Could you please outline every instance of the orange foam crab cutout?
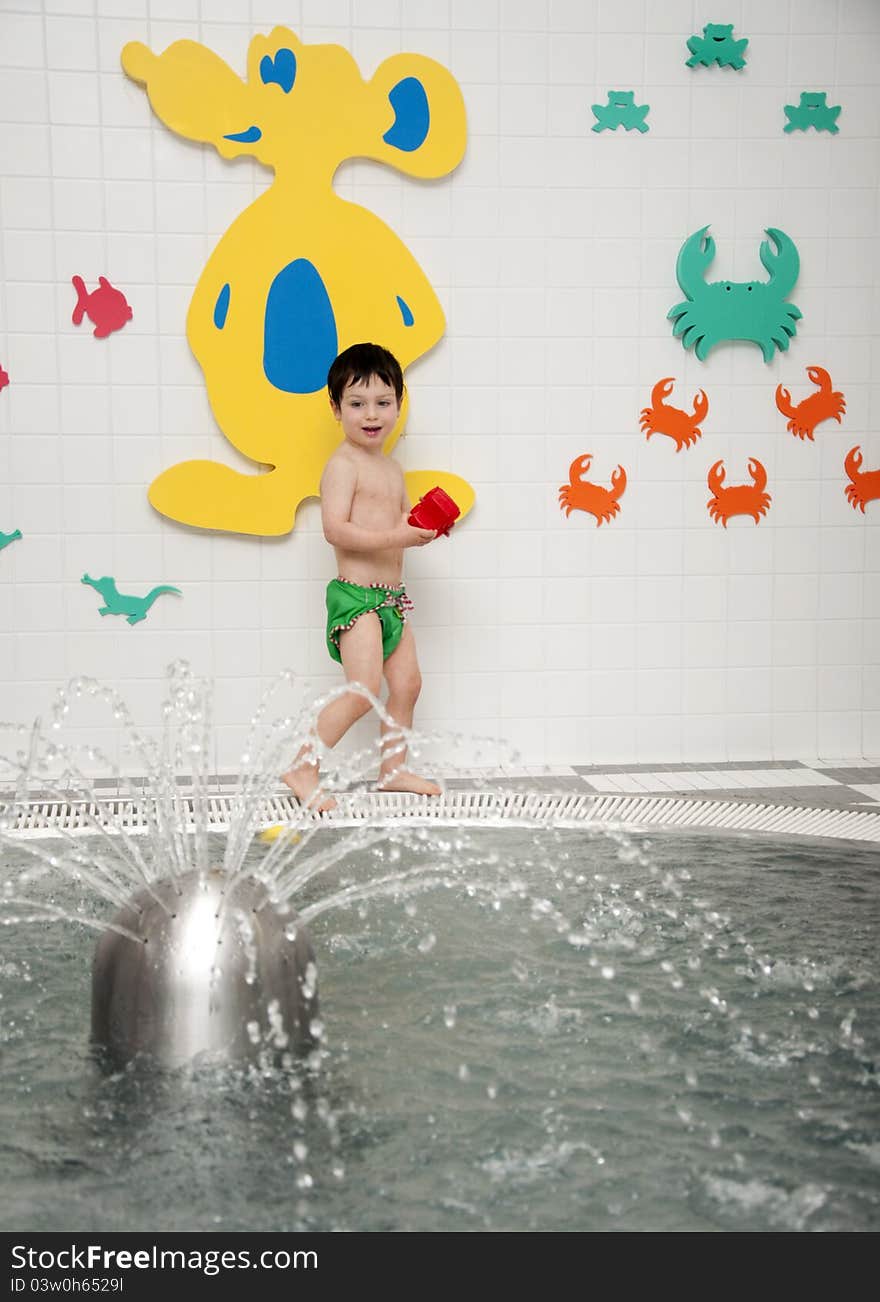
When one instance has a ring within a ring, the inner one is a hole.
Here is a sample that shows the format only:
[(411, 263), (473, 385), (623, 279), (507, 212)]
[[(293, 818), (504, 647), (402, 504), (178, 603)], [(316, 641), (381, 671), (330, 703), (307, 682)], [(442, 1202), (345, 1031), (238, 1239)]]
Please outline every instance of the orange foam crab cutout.
[(846, 408), (844, 393), (833, 390), (832, 381), (828, 371), (818, 366), (808, 366), (806, 370), (807, 376), (819, 390), (792, 407), (790, 391), (781, 385), (777, 386), (775, 398), (777, 408), (784, 415), (789, 417), (787, 428), (791, 433), (802, 440), (808, 439), (813, 442), (815, 427), (826, 420), (833, 419), (839, 423)]
[(844, 488), (848, 500), (854, 509), (859, 509), (864, 515), (867, 502), (880, 499), (880, 468), (868, 471), (860, 471), (863, 461), (860, 446), (856, 445), (847, 454), (844, 463), (844, 467), (850, 482)]
[(701, 388), (693, 398), (693, 411), (689, 413), (665, 403), (664, 399), (671, 394), (674, 384), (674, 377), (667, 377), (655, 383), (651, 395), (651, 405), (641, 410), (640, 425), (648, 440), (655, 433), (666, 435), (675, 442), (676, 452), (695, 444), (702, 435), (700, 425), (708, 413), (709, 405), (706, 394)]
[(757, 525), (768, 510), (771, 502), (771, 495), (766, 492), (767, 474), (763, 464), (755, 458), (749, 458), (748, 467), (752, 482), (724, 487), (725, 472), (723, 460), (717, 461), (708, 471), (707, 483), (713, 495), (707, 504), (708, 512), (716, 524), (720, 519), (726, 529), (729, 518), (739, 515), (751, 516)]
[(559, 487), (559, 503), (567, 518), (575, 509), (594, 515), (598, 527), (618, 514), (620, 510), (619, 499), (625, 491), (627, 480), (626, 472), (620, 464), (611, 474), (611, 488), (583, 479), (592, 464), (592, 454), (582, 454), (571, 463), (569, 471), (569, 483)]

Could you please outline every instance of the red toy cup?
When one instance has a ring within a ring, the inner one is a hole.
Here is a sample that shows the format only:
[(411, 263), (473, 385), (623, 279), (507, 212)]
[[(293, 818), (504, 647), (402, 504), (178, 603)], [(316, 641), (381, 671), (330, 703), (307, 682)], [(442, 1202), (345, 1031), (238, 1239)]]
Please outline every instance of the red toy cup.
[(448, 535), (450, 529), (460, 514), (460, 509), (452, 499), (437, 485), (428, 491), (412, 508), (408, 517), (408, 522), (415, 527), (435, 531), (439, 534)]

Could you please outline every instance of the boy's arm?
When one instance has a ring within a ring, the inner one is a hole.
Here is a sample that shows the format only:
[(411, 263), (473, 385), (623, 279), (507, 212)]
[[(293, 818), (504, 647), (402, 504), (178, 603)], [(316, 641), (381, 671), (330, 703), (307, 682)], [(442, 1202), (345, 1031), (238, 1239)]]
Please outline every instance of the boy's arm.
[(399, 523), (391, 529), (373, 530), (352, 523), (350, 518), (357, 482), (356, 468), (346, 461), (342, 459), (327, 463), (321, 482), (321, 503), (323, 532), (328, 543), (345, 551), (367, 553), (381, 550), (423, 545), (436, 537), (434, 532), (413, 527), (406, 522), (405, 509), (402, 505), (402, 517)]

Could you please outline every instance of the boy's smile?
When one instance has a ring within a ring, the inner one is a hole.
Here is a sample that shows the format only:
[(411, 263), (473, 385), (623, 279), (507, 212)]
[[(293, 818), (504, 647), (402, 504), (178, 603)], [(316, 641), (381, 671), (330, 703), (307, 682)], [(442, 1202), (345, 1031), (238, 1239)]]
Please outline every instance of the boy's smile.
[(348, 442), (368, 450), (381, 449), (386, 439), (393, 429), (399, 415), (399, 405), (394, 389), (375, 374), (366, 380), (352, 381), (345, 387), (339, 408), (331, 403), (336, 419), (340, 421), (343, 433)]

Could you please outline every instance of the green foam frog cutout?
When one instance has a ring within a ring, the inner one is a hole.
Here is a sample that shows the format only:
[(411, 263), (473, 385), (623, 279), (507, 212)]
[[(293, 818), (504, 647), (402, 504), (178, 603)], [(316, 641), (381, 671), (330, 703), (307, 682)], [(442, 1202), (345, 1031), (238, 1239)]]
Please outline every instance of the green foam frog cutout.
[(818, 131), (827, 131), (834, 134), (838, 133), (837, 119), (841, 111), (841, 106), (828, 106), (826, 102), (826, 92), (810, 92), (802, 91), (798, 106), (790, 105), (784, 106), (785, 115), (789, 120), (783, 128), (786, 134), (796, 130), (806, 130), (812, 127)]
[(592, 110), (597, 120), (592, 129), (595, 133), (607, 129), (615, 130), (621, 125), (627, 130), (637, 129), (641, 134), (650, 130), (644, 120), (650, 108), (648, 104), (636, 105), (634, 91), (618, 91), (608, 90), (608, 101), (606, 105), (592, 104)]
[(695, 35), (687, 39), (687, 46), (692, 55), (686, 62), (686, 66), (693, 67), (699, 65), (708, 67), (715, 63), (720, 67), (731, 67), (738, 70), (745, 66), (744, 53), (749, 42), (747, 38), (737, 39), (733, 38), (733, 24), (716, 24), (710, 23), (704, 26), (702, 37)]

